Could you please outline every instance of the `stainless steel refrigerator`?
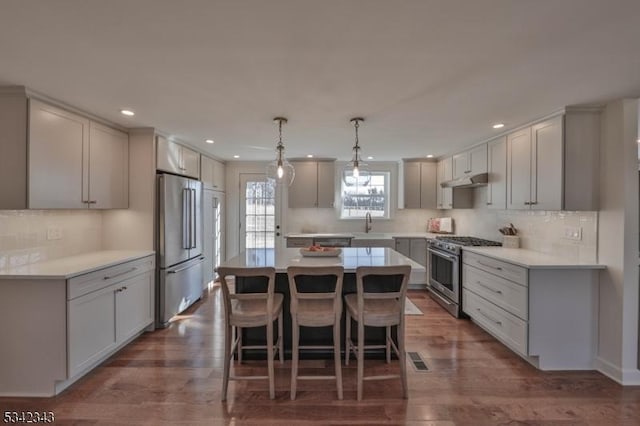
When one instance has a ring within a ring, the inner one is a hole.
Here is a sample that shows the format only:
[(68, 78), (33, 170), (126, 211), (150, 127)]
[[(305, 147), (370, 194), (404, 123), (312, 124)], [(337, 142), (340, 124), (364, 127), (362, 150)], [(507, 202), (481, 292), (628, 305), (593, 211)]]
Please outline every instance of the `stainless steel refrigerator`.
[(158, 198), (158, 219), (157, 248), (158, 264), (156, 326), (160, 328), (166, 327), (170, 319), (187, 308), (202, 296), (203, 265), (204, 258), (202, 248), (203, 244), (202, 207), (202, 187), (200, 182), (192, 179), (168, 174), (157, 175)]

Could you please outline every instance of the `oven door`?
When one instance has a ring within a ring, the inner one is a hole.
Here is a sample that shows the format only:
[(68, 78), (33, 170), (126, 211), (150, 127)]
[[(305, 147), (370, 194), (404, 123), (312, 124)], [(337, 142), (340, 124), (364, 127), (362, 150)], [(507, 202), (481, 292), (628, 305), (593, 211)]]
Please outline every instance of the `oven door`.
[(459, 275), (460, 271), (459, 264), (459, 256), (447, 253), (430, 247), (428, 250), (429, 258), (429, 284), (431, 288), (436, 290), (441, 294), (457, 304), (460, 300)]

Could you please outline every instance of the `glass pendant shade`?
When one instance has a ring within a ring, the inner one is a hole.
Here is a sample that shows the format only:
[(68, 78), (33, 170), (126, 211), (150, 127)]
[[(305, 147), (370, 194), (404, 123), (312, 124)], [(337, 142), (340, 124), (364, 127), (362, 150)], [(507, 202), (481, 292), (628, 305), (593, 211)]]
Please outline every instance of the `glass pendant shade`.
[(279, 139), (276, 148), (276, 159), (267, 165), (266, 172), (267, 178), (275, 181), (277, 185), (285, 185), (289, 186), (292, 184), (295, 177), (295, 170), (292, 164), (288, 162), (284, 156), (284, 145), (282, 141), (282, 124), (287, 123), (287, 119), (282, 117), (276, 117), (273, 121), (278, 123), (279, 129)]
[(353, 155), (352, 160), (348, 163), (343, 172), (342, 175), (344, 183), (348, 186), (366, 186), (370, 183), (371, 175), (367, 165), (361, 161), (362, 155), (361, 157), (358, 134), (359, 123), (365, 120), (362, 118), (354, 118), (350, 121), (354, 123), (355, 133), (355, 144), (353, 148)]

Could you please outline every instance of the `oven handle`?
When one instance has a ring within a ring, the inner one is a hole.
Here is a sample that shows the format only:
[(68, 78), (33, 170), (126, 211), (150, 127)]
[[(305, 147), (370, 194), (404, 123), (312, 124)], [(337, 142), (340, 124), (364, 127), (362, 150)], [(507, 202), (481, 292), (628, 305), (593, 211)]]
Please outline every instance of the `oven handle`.
[(449, 306), (453, 304), (453, 302), (451, 302), (436, 292), (435, 291), (431, 291), (431, 294), (437, 296), (437, 298), (441, 300), (441, 301)]
[(454, 262), (458, 262), (459, 260), (458, 256), (452, 255), (449, 254), (442, 251), (431, 248), (428, 248), (428, 252), (430, 252), (438, 256), (445, 258)]

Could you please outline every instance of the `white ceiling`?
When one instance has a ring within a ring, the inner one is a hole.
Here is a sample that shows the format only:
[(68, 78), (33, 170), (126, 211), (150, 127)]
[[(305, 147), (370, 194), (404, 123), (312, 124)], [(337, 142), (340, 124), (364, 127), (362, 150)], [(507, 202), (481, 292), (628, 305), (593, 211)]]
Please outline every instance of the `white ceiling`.
[[(315, 155), (350, 159), (354, 131), (348, 120), (354, 116), (366, 117), (360, 133), (364, 155), (380, 160), (447, 153), (493, 135), (492, 123), (503, 122), (510, 128), (568, 105), (601, 102), (617, 97), (640, 96), (640, 1), (602, 0), (482, 0), (395, 0), (255, 0), (251, 1), (171, 0), (3, 0), (0, 4), (0, 83), (26, 86), (129, 127), (152, 126), (198, 146), (221, 158), (270, 159), (274, 154), (276, 128), (270, 119), (281, 114), (290, 120), (284, 131), (287, 156)], [(117, 112), (125, 106), (136, 110), (136, 116), (128, 120)], [(215, 145), (204, 145), (204, 138), (214, 138)]]

